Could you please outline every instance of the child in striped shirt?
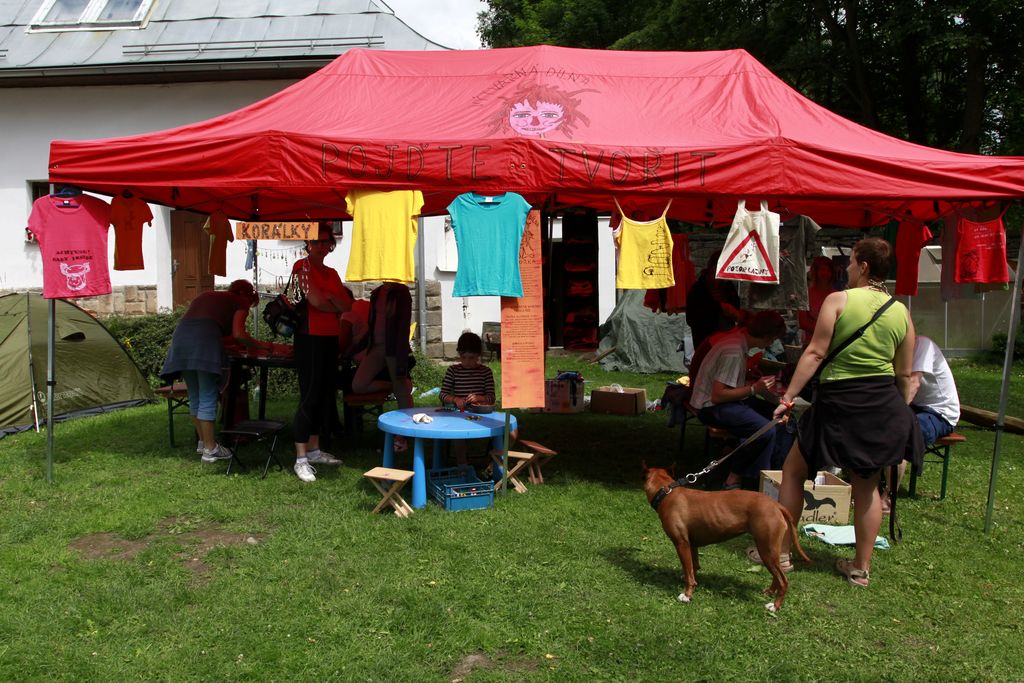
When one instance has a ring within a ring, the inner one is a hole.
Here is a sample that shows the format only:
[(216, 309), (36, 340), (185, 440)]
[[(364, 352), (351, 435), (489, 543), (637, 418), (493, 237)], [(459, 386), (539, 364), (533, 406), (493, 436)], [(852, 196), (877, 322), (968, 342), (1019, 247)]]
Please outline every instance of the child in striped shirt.
[[(483, 346), (481, 338), (476, 333), (466, 332), (459, 337), (456, 349), (461, 361), (448, 367), (443, 380), (439, 397), (444, 405), (453, 405), (461, 411), (472, 405), (493, 405), (496, 401), (493, 374), (490, 368), (480, 362)], [(455, 439), (452, 443), (452, 449), (460, 466), (466, 464), (467, 441)]]

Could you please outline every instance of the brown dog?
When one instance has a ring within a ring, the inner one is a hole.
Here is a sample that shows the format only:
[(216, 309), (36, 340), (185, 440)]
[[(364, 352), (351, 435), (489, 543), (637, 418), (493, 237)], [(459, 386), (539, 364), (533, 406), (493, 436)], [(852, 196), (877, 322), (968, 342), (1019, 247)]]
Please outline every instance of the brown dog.
[(760, 493), (738, 490), (708, 492), (685, 488), (677, 484), (671, 487), (675, 480), (668, 470), (661, 468), (649, 468), (644, 464), (644, 488), (649, 503), (655, 507), (666, 533), (675, 546), (682, 565), (685, 590), (677, 598), (682, 602), (689, 602), (696, 584), (695, 573), (699, 568), (698, 547), (724, 541), (748, 531), (753, 538), (759, 554), (773, 578), (772, 584), (764, 593), (775, 596), (775, 601), (764, 606), (773, 613), (780, 608), (788, 588), (788, 580), (780, 564), (781, 548), (788, 532), (801, 558), (810, 564), (798, 541), (794, 520), (788, 511), (777, 502)]

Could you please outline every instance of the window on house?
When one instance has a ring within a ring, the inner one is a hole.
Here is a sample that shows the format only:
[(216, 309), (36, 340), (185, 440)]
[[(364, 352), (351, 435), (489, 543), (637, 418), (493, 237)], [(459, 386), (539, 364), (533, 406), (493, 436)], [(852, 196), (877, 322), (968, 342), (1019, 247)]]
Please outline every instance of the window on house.
[(30, 204), (34, 203), (37, 199), (50, 193), (52, 185), (47, 181), (29, 181), (29, 186), (31, 197)]
[(47, 31), (82, 29), (97, 29), (108, 30), (120, 28), (136, 28), (142, 25), (154, 0), (44, 0), (30, 25), (30, 30)]

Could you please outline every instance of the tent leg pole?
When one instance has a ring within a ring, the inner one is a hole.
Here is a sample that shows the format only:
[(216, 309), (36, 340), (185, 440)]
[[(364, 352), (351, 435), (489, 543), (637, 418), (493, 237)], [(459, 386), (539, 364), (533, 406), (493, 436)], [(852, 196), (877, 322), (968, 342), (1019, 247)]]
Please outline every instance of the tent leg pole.
[(984, 527), (984, 531), (987, 535), (991, 531), (997, 473), (1001, 447), (1001, 439), (1005, 421), (1009, 384), (1013, 363), (1015, 342), (1020, 322), (1021, 295), (1024, 260), (1024, 236), (1019, 243), (1017, 266), (1013, 291), (1011, 299), (1011, 313), (1005, 354), (998, 411), (995, 426), (995, 436), (992, 459)]
[(508, 409), (504, 409), (505, 417), (503, 439), (502, 472), (502, 478), (501, 495), (507, 494), (508, 480), (508, 459), (510, 435), (510, 413)]
[(54, 402), (55, 372), (55, 299), (49, 299), (48, 307), (47, 337), (48, 341), (47, 364), (47, 481), (53, 483), (53, 448), (54, 426)]
[(420, 352), (425, 358), (427, 354), (426, 311), (427, 307), (425, 250), (424, 223), (423, 217), (417, 217), (417, 256), (416, 260), (417, 294), (417, 332)]

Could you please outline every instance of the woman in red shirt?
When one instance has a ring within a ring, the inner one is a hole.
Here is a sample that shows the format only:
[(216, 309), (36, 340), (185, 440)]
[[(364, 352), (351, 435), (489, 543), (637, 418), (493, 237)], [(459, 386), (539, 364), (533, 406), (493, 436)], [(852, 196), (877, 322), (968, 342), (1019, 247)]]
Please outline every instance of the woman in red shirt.
[(295, 474), (304, 482), (315, 481), (314, 464), (338, 465), (342, 462), (319, 448), (321, 430), (330, 428), (335, 407), (339, 325), (339, 316), (351, 308), (352, 296), (343, 286), (338, 272), (324, 263), (325, 257), (333, 251), (336, 244), (330, 221), (319, 224), (317, 240), (305, 242), (308, 256), (293, 264), (292, 275), (305, 298), (300, 306), (300, 321), (294, 337), (294, 349), (300, 397), (293, 423), (296, 453)]

